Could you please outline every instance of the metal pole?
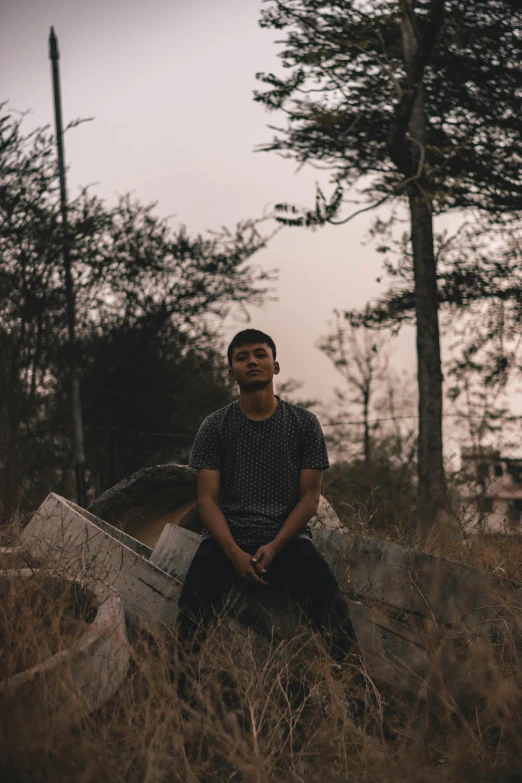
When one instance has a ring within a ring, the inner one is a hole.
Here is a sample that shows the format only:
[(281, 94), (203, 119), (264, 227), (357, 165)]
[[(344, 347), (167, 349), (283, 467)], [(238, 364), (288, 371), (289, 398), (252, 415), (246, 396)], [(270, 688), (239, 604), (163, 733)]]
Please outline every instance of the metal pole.
[(70, 249), (64, 155), (59, 64), (59, 56), (58, 43), (53, 27), (51, 27), (49, 39), (49, 48), (52, 67), (55, 122), (59, 172), (61, 215), (62, 222), (63, 258), (65, 274), (68, 332), (68, 360), (70, 376), (72, 412), (74, 435), (77, 499), (79, 506), (86, 507), (85, 462), (82, 415), (80, 389), (76, 347), (75, 320), (75, 294), (72, 276)]

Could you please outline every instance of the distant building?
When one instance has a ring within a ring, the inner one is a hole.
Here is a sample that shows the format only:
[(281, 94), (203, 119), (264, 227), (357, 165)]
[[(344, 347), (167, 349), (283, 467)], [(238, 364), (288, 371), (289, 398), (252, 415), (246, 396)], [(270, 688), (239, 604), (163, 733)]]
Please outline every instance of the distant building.
[(514, 534), (522, 532), (522, 458), (503, 457), (500, 452), (492, 448), (483, 448), (478, 450), (471, 448), (461, 448), (461, 474), (462, 478), (461, 495), (463, 501), (467, 530), (473, 532)]

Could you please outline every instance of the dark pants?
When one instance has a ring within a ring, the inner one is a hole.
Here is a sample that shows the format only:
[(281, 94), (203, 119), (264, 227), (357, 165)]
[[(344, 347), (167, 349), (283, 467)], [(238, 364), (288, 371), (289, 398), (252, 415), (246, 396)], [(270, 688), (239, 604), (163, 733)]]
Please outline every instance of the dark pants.
[[(309, 617), (323, 633), (331, 648), (332, 654), (337, 658), (343, 658), (348, 652), (354, 636), (347, 603), (331, 570), (310, 540), (305, 538), (292, 540), (274, 559), (263, 578), (270, 587), (287, 591), (290, 596), (301, 605)], [(199, 626), (205, 626), (224, 596), (239, 579), (233, 565), (217, 542), (210, 538), (203, 541), (195, 554), (184, 583), (179, 602), (180, 610), (180, 629), (183, 637), (188, 640)], [(244, 549), (253, 555), (258, 547)]]

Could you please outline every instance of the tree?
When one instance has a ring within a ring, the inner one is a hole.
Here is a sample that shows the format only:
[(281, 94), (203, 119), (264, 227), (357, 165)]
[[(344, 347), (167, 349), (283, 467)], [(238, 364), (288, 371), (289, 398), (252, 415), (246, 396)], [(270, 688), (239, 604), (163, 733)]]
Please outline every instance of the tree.
[(343, 406), (354, 405), (361, 408), (363, 432), (363, 449), (364, 461), (368, 465), (371, 459), (371, 434), (370, 413), (376, 390), (376, 385), (385, 379), (388, 369), (388, 353), (389, 341), (386, 336), (364, 329), (357, 329), (349, 324), (344, 326), (339, 312), (335, 311), (335, 322), (333, 330), (319, 342), (319, 348), (332, 362), (345, 381), (348, 391), (336, 390), (337, 399)]
[[(455, 350), (463, 357), (480, 356), (484, 383), (496, 380), (506, 385), (510, 375), (522, 370), (520, 328), (522, 321), (522, 235), (517, 221), (510, 216), (492, 221), (473, 213), (455, 232), (443, 231), (435, 235), (435, 253), (437, 264), (438, 302), (443, 319), (443, 326), (453, 337), (454, 361), (460, 361)], [(390, 326), (395, 328), (399, 325), (413, 322), (415, 317), (415, 285), (413, 273), (413, 262), (406, 233), (399, 239), (393, 238), (389, 222), (376, 221), (372, 232), (379, 235), (381, 242), (378, 250), (385, 255), (385, 269), (393, 282), (379, 301), (357, 315), (351, 314), (352, 322), (359, 325), (368, 323), (373, 326)]]
[(371, 434), (371, 458), (368, 462), (358, 448), (352, 451), (352, 444), (358, 441), (353, 432), (360, 433), (360, 417), (354, 421), (341, 416), (327, 418), (327, 442), (337, 454), (337, 458), (325, 478), (325, 494), (334, 504), (340, 516), (350, 527), (359, 526), (362, 533), (368, 527), (378, 530), (380, 535), (391, 536), (402, 542), (414, 539), (414, 530), (411, 526), (415, 516), (414, 501), (416, 489), (415, 463), (416, 447), (416, 418), (411, 416), (413, 379), (404, 374), (400, 375), (390, 369), (372, 390), (372, 415), (369, 421)]
[(123, 478), (143, 467), (164, 462), (182, 461), (186, 458), (199, 425), (208, 413), (229, 403), (233, 398), (233, 389), (226, 372), (224, 353), (215, 349), (213, 335), (202, 333), (192, 338), (167, 321), (157, 326), (155, 322), (146, 319), (129, 326), (123, 324), (100, 335), (93, 334), (81, 344), (83, 373), (82, 378), (87, 453), (89, 457), (91, 484), (99, 494)]
[(463, 428), (467, 446), (477, 457), (483, 449), (492, 447), (494, 437), (501, 437), (505, 443), (507, 432), (507, 425), (514, 420), (509, 411), (502, 383), (497, 378), (484, 385), (484, 368), (468, 355), (463, 360), (455, 361), (449, 372), (452, 383), (448, 390), (448, 397), (455, 404), (454, 424)]
[[(288, 31), (280, 57), (291, 73), (285, 79), (272, 74), (257, 74), (270, 90), (256, 93), (256, 99), (269, 109), (286, 111), (288, 122), (271, 143), (261, 147), (331, 170), (336, 188), (329, 202), (318, 188), (315, 211), (280, 205), (280, 211), (291, 214), (279, 218), (288, 225), (310, 226), (345, 223), (360, 212), (398, 198), (409, 207), (414, 289), (411, 303), (416, 321), (419, 403), (418, 468), (418, 512), (424, 536), (449, 505), (442, 455), (442, 380), (438, 315), (437, 262), (434, 247), (433, 214), (450, 209), (472, 207), (496, 213), (520, 208), (522, 201), (519, 162), (522, 156), (519, 109), (522, 80), (520, 27), (522, 11), (517, 3), (501, 0), (475, 0), (466, 4), (455, 0), (379, 0), (370, 4), (348, 0), (273, 0), (261, 18), (261, 26)], [(365, 207), (345, 219), (336, 219), (342, 207), (344, 190), (364, 177)], [(367, 325), (394, 321), (394, 313), (378, 302), (360, 318)]]
[[(58, 426), (69, 427), (60, 407), (49, 428), (51, 411), (66, 370), (67, 324), (57, 170), (53, 153), (53, 138), (44, 127), (27, 135), (22, 131), (22, 118), (8, 112), (0, 117), (0, 378), (0, 494), (6, 517), (14, 509), (31, 476), (31, 460), (44, 443), (67, 463), (68, 448), (58, 444)], [(126, 195), (113, 207), (85, 190), (69, 203), (69, 233), (76, 307), (76, 324), (78, 344), (145, 324), (159, 334), (169, 325), (187, 339), (209, 331), (212, 319), (223, 316), (230, 307), (261, 303), (269, 294), (272, 275), (247, 262), (269, 239), (260, 232), (261, 221), (245, 220), (233, 230), (210, 233), (208, 237), (190, 237), (185, 227), (174, 230), (154, 213), (154, 205), (143, 205)]]
[(310, 410), (319, 405), (319, 401), (315, 398), (303, 397), (298, 393), (304, 384), (303, 381), (290, 377), (286, 381), (277, 383), (277, 394), (288, 402)]

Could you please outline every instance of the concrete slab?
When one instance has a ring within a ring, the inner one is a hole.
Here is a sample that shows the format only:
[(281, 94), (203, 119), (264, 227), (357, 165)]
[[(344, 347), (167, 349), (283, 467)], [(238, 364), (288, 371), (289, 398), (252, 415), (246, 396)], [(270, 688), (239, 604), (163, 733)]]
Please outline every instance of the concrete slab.
[(61, 497), (51, 493), (33, 516), (21, 536), (21, 545), (38, 561), (59, 571), (82, 579), (88, 584), (94, 585), (108, 596), (112, 593), (120, 595), (129, 618), (151, 625), (155, 630), (165, 632), (174, 625), (177, 617), (177, 602), (181, 585), (140, 554), (113, 536), (110, 526)]
[[(105, 492), (88, 507), (88, 511), (128, 534), (150, 548), (154, 548), (166, 524), (178, 525), (195, 533), (202, 533), (203, 525), (197, 506), (197, 471), (185, 465), (165, 464), (142, 469)], [(321, 496), (317, 513), (311, 521), (312, 528), (340, 529), (341, 524), (334, 510), (325, 498)]]
[[(370, 672), (377, 680), (419, 696), (419, 689), (432, 668), (432, 660), (426, 649), (425, 634), (385, 615), (385, 605), (402, 609), (437, 623), (453, 623), (475, 628), (492, 609), (490, 588), (496, 588), (500, 603), (500, 583), (491, 575), (445, 559), (378, 540), (352, 536), (342, 529), (331, 507), (325, 500), (314, 526), (314, 541), (339, 578), (342, 587), (350, 590), (352, 597), (381, 602), (381, 610), (352, 602), (354, 628)], [(93, 574), (122, 597), (127, 607), (148, 617), (156, 626), (173, 624), (177, 613), (177, 599), (180, 587), (200, 540), (199, 535), (172, 524), (166, 525), (148, 563), (135, 551), (110, 535), (111, 526), (104, 523), (52, 494), (24, 532), (22, 542), (35, 555), (52, 551), (57, 562), (71, 561), (75, 568), (87, 574)], [(267, 603), (258, 610), (249, 609), (242, 619), (243, 623), (269, 627), (270, 614), (284, 619), (278, 625), (283, 629), (287, 624), (284, 618), (285, 610), (266, 598)], [(499, 618), (498, 607), (494, 607), (493, 616)]]
[(327, 531), (316, 528), (313, 541), (330, 565), (343, 587), (357, 599), (377, 601), (394, 608), (403, 609), (436, 622), (460, 626), (479, 632), (486, 630), (497, 620), (501, 622), (512, 616), (512, 607), (519, 605), (522, 598), (521, 586), (514, 583), (503, 583), (491, 573), (458, 562), (386, 541), (365, 537), (354, 537), (342, 530)]
[[(192, 559), (201, 541), (201, 535), (174, 524), (166, 523), (150, 557), (150, 561), (167, 573), (183, 582)], [(334, 531), (341, 529), (341, 525), (333, 509), (325, 498), (321, 497), (318, 512), (314, 518), (312, 527), (314, 531), (323, 530), (327, 535)], [(332, 556), (328, 548), (326, 558), (328, 563)]]
[(151, 547), (133, 537), (127, 532), (105, 521), (83, 508), (77, 505), (71, 501), (67, 501), (69, 505), (77, 511), (82, 516), (89, 520), (98, 527), (120, 542), (146, 559), (149, 559), (152, 552)]
[(174, 578), (184, 581), (188, 569), (201, 541), (200, 535), (173, 524), (166, 524), (158, 541), (150, 557), (150, 561)]
[(141, 469), (105, 492), (87, 508), (90, 512), (116, 526), (121, 526), (122, 518), (137, 509), (163, 509), (173, 511), (197, 497), (197, 471), (186, 465), (164, 464)]
[[(352, 620), (362, 654), (371, 676), (380, 682), (415, 696), (419, 695), (424, 679), (430, 671), (431, 661), (421, 634), (375, 610), (350, 600)], [(254, 628), (268, 639), (273, 632), (280, 637), (291, 638), (298, 634), (305, 644), (314, 646), (309, 628), (299, 622), (300, 610), (279, 592), (254, 588), (234, 589), (229, 599), (235, 610), (237, 619), (241, 625)], [(201, 541), (201, 536), (174, 525), (167, 524), (151, 556), (151, 560), (165, 571), (183, 581), (191, 561)]]
[(395, 690), (407, 693), (417, 698), (422, 698), (425, 694), (425, 684), (430, 674), (433, 664), (433, 660), (427, 649), (423, 635), (388, 617), (381, 611), (350, 600), (350, 615), (362, 656), (369, 673), (376, 681), (389, 686)]
[[(396, 609), (404, 609), (425, 618), (481, 631), (497, 621), (501, 623), (513, 613), (505, 604), (520, 604), (522, 600), (522, 585), (507, 585), (491, 574), (462, 564), (389, 542), (366, 537), (356, 537), (342, 526), (335, 512), (325, 498), (321, 497), (317, 514), (311, 522), (314, 542), (332, 568), (342, 586), (356, 598), (376, 600)], [(194, 504), (196, 496), (196, 472), (187, 466), (161, 465), (138, 472), (100, 497), (91, 508), (98, 508), (100, 513), (132, 521), (129, 510), (132, 505), (155, 509), (154, 519), (150, 520), (142, 513), (142, 526), (135, 523), (134, 535), (153, 546), (156, 534), (160, 538), (166, 523), (174, 521), (197, 533), (201, 531), (202, 523)], [(158, 503), (165, 503), (169, 498), (170, 507), (162, 512), (158, 508)], [(182, 507), (185, 511), (174, 520), (172, 516)], [(172, 573), (180, 573), (171, 562)]]

